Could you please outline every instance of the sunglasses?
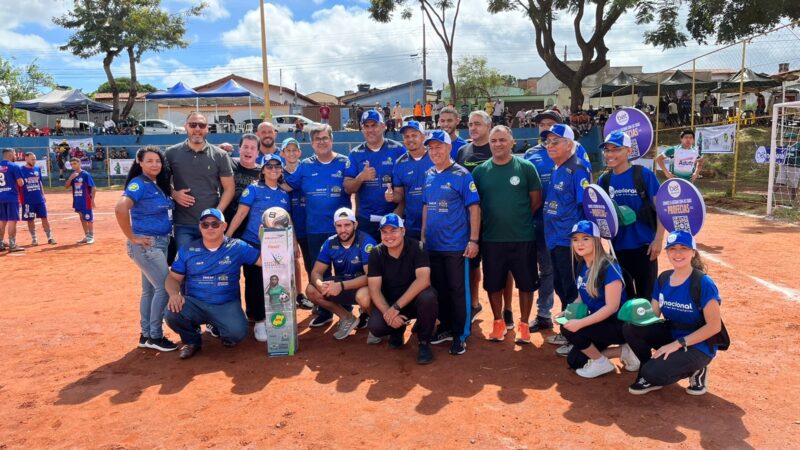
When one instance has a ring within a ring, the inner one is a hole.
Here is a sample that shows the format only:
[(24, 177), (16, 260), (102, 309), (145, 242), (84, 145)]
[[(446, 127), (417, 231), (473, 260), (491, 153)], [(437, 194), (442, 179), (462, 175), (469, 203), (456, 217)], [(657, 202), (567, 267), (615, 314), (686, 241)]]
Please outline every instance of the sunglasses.
[(192, 122), (187, 124), (190, 128), (198, 128), (203, 129), (207, 128), (208, 125), (205, 123), (196, 122)]
[(217, 221), (212, 221), (208, 222), (200, 222), (200, 227), (203, 229), (213, 228), (216, 229), (220, 227), (222, 223), (223, 222)]
[(563, 139), (551, 139), (543, 142), (543, 145), (546, 147), (557, 145), (559, 143), (563, 141)]
[(266, 164), (265, 167), (266, 169), (273, 170), (281, 170), (282, 168), (280, 164)]

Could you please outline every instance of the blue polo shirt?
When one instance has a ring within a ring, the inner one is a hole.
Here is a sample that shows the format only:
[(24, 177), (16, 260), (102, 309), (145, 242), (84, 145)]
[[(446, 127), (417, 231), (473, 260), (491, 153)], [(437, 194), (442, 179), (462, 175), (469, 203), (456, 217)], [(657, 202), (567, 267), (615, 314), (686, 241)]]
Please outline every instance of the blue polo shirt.
[(172, 227), (172, 221), (171, 214), (173, 206), (173, 200), (166, 196), (156, 183), (145, 176), (137, 176), (127, 185), (122, 195), (132, 200), (133, 206), (130, 211), (131, 223), (134, 234), (148, 236), (164, 236), (170, 234)]
[(354, 178), (364, 169), (365, 163), (369, 160), (369, 165), (376, 170), (375, 180), (363, 182), (358, 193), (358, 208), (357, 213), (358, 219), (364, 223), (369, 222), (371, 216), (384, 216), (394, 210), (396, 204), (385, 201), (385, 191), (388, 184), (392, 182), (392, 175), (394, 164), (406, 151), (402, 144), (393, 140), (385, 139), (381, 148), (376, 151), (369, 149), (365, 142), (360, 144), (349, 153), (350, 165), (345, 172), (345, 177)]
[(414, 159), (410, 153), (406, 153), (397, 160), (394, 166), (392, 178), (392, 183), (394, 187), (403, 187), (405, 196), (405, 207), (404, 211), (405, 221), (405, 227), (409, 230), (420, 232), (422, 223), (423, 193), (426, 177), (426, 171), (434, 165), (427, 152), (418, 160)]
[(544, 222), (545, 238), (548, 249), (552, 250), (557, 246), (571, 247), (569, 234), (574, 224), (584, 218), (582, 205), (584, 188), (591, 183), (591, 175), (576, 155), (572, 155), (563, 165), (553, 168), (549, 185), (545, 192), (544, 211)]
[[(624, 282), (621, 269), (617, 262), (613, 262), (607, 268), (604, 282), (600, 283), (603, 287), (599, 289), (597, 297), (592, 297), (586, 289), (586, 281), (588, 277), (588, 267), (585, 263), (581, 263), (578, 269), (579, 275), (576, 281), (576, 285), (582, 302), (587, 305), (589, 314), (593, 314), (606, 305), (605, 296), (605, 286), (617, 280)], [(620, 307), (627, 299), (625, 289), (623, 287), (620, 300)]]
[(335, 280), (348, 280), (356, 278), (365, 274), (364, 266), (368, 264), (369, 254), (372, 249), (377, 245), (376, 241), (366, 233), (356, 230), (357, 235), (348, 249), (342, 245), (338, 235), (331, 236), (322, 245), (317, 261), (332, 267), (335, 275)]
[(92, 209), (91, 196), (91, 190), (95, 185), (94, 181), (89, 173), (85, 171), (81, 171), (79, 175), (72, 180), (71, 184), (73, 196), (73, 208), (78, 211), (89, 211)]
[(350, 196), (344, 191), (343, 184), (345, 171), (349, 163), (348, 158), (342, 155), (334, 154), (333, 160), (327, 163), (320, 162), (316, 155), (303, 159), (298, 166), (297, 170), (286, 178), (287, 183), (294, 189), (301, 189), (305, 196), (306, 208), (306, 234), (321, 234), (330, 235), (336, 232), (332, 218), (336, 210), (341, 207), (350, 207)]
[[(700, 298), (701, 310), (697, 310), (692, 300), (690, 292), (691, 276), (678, 286), (670, 286), (671, 275), (660, 289), (655, 282), (652, 298), (658, 301), (661, 313), (665, 319), (673, 322), (687, 325), (696, 323), (703, 319), (703, 309), (709, 301), (717, 301), (721, 303), (721, 299), (718, 289), (713, 281), (707, 274), (701, 280), (701, 294)], [(691, 346), (713, 358), (716, 353), (716, 347), (712, 348), (705, 341)], [(674, 340), (692, 334), (691, 330), (672, 328), (671, 332)]]
[(450, 156), (452, 160), (456, 161), (457, 159), (458, 152), (461, 147), (467, 144), (467, 142), (459, 136), (454, 140), (453, 141), (452, 139)]
[(279, 207), (289, 212), (291, 211), (289, 194), (278, 187), (272, 188), (262, 183), (253, 184), (244, 189), (240, 198), (239, 204), (247, 206), (250, 208), (246, 227), (241, 239), (260, 249), (259, 229), (263, 213), (268, 209), (272, 207)]
[(23, 189), (23, 193), (24, 203), (30, 205), (37, 205), (45, 203), (43, 188), (41, 171), (40, 167), (35, 166), (31, 168), (26, 165), (20, 167), (20, 173), (25, 182)]
[[(631, 167), (621, 174), (617, 175), (611, 171), (608, 190), (609, 195), (618, 205), (630, 207), (633, 211), (638, 213), (642, 206), (642, 201), (636, 190), (633, 178), (633, 168)], [(620, 250), (636, 249), (651, 244), (655, 237), (656, 229), (649, 227), (637, 220), (628, 226), (620, 226), (617, 234), (612, 241), (615, 249)], [(648, 195), (652, 200), (659, 188), (659, 183), (654, 173), (646, 168), (642, 168), (642, 174)]]
[(240, 302), (240, 272), (243, 264), (254, 264), (260, 256), (260, 252), (243, 241), (233, 238), (225, 237), (221, 247), (214, 251), (208, 250), (203, 244), (202, 239), (195, 240), (179, 249), (171, 270), (176, 273), (185, 276), (184, 284), (186, 296), (190, 296), (209, 304), (223, 304), (229, 302)]
[(0, 163), (0, 203), (19, 203), (19, 192), (17, 182), (18, 179), (22, 178), (19, 166), (12, 162), (2, 160)]
[[(307, 234), (306, 229), (306, 201), (304, 192), (300, 189), (295, 189), (289, 193), (291, 208), (291, 217), (296, 238), (301, 239), (305, 238)], [(284, 170), (284, 180), (290, 175), (288, 171)]]
[(464, 251), (469, 240), (470, 227), (468, 207), (480, 201), (479, 195), (471, 174), (463, 166), (453, 163), (441, 173), (434, 166), (427, 170), (423, 198), (424, 203), (427, 207), (427, 217), (425, 243), (428, 250), (441, 252)]

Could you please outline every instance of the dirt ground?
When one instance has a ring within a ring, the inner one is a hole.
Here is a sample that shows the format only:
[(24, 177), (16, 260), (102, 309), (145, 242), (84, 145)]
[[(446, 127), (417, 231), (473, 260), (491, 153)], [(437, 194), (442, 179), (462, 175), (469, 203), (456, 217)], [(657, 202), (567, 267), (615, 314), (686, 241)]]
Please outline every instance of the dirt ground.
[[(264, 345), (251, 338), (232, 350), (205, 334), (203, 353), (184, 362), (176, 354), (137, 349), (140, 274), (127, 256), (112, 211), (120, 192), (100, 192), (96, 214), (96, 245), (77, 246), (81, 228), (65, 193), (49, 194), (48, 203), (58, 245), (30, 248), (23, 254), (0, 254), (0, 267), (7, 275), (1, 294), (0, 391), (0, 449), (11, 448), (441, 448), (790, 448), (800, 428), (800, 408), (797, 397), (800, 380), (800, 272), (795, 265), (800, 228), (751, 218), (711, 212), (698, 239), (723, 299), (723, 316), (734, 342), (729, 352), (720, 353), (710, 366), (709, 393), (699, 398), (684, 394), (685, 382), (638, 398), (626, 392), (635, 375), (625, 372), (586, 381), (570, 371), (540, 334), (533, 334), (533, 346), (514, 346), (512, 332), (502, 344), (484, 341), (491, 328), (485, 293), (481, 295), (485, 309), (474, 327), (465, 356), (448, 356), (446, 346), (436, 347), (433, 365), (415, 365), (415, 338), (401, 350), (366, 345), (363, 331), (343, 341), (333, 340), (332, 329), (308, 329), (309, 313), (300, 310), (300, 351), (295, 357), (267, 358)], [(30, 235), (20, 225), (18, 242), (27, 246)]]

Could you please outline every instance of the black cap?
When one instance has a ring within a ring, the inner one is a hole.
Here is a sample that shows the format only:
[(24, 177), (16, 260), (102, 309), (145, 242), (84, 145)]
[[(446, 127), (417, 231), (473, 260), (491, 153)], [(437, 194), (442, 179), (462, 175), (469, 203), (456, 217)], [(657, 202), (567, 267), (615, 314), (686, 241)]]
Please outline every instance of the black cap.
[(534, 122), (537, 123), (544, 119), (549, 119), (553, 120), (557, 123), (563, 123), (563, 118), (560, 113), (554, 110), (546, 110), (534, 116)]

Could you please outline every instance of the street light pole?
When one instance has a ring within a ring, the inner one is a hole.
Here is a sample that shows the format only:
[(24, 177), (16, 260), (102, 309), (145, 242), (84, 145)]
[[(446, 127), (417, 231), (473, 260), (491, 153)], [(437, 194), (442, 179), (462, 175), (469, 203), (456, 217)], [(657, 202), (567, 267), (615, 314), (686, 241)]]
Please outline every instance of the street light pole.
[(269, 86), (267, 64), (267, 51), (266, 32), (265, 19), (264, 0), (258, 0), (260, 5), (260, 13), (262, 57), (263, 83), (263, 93), (265, 108), (265, 114), (264, 121), (270, 121), (272, 116), (271, 113), (271, 109), (269, 93)]

